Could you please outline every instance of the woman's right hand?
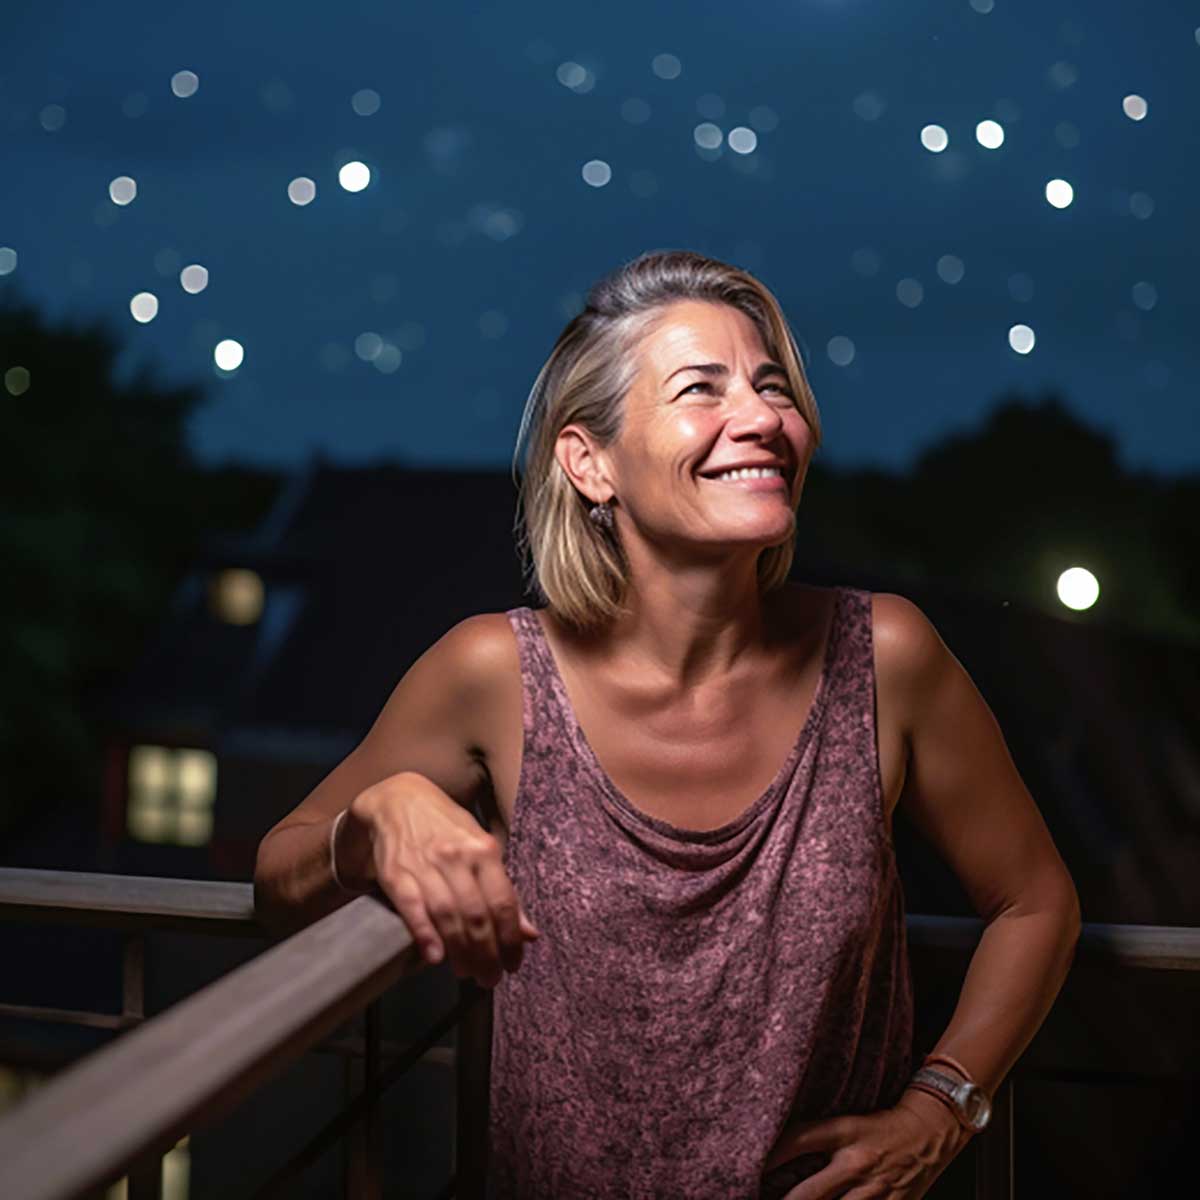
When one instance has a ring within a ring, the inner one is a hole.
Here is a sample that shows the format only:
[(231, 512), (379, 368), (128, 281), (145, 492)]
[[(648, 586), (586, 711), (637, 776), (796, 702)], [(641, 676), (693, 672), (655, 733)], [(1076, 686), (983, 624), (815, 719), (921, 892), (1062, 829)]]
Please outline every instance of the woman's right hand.
[(401, 915), (426, 961), (436, 963), (448, 957), (458, 977), (473, 976), (481, 986), (491, 988), (498, 984), (504, 970), (516, 971), (521, 961), (525, 942), (541, 935), (525, 913), (502, 863), (500, 841), (431, 780), (410, 771), (381, 780), (355, 797), (338, 833), (338, 861), (360, 862)]

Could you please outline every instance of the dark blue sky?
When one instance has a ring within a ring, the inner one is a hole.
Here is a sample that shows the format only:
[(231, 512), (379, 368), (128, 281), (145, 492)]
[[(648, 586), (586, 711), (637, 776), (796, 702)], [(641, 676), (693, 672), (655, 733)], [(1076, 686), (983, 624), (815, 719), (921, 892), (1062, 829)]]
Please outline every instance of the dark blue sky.
[[(350, 0), (334, 5), (209, 0), (202, 5), (7, 0), (0, 72), (0, 129), (5, 179), (0, 212), (0, 280), (58, 317), (105, 317), (128, 342), (123, 368), (152, 363), (167, 381), (200, 381), (208, 397), (190, 432), (202, 459), (297, 463), (316, 448), (340, 463), (398, 457), (412, 462), (508, 464), (524, 398), (557, 333), (597, 276), (648, 248), (689, 247), (752, 269), (777, 294), (805, 352), (826, 429), (825, 462), (902, 467), (938, 436), (978, 426), (1003, 390), (1059, 388), (1079, 416), (1114, 435), (1126, 465), (1166, 472), (1200, 468), (1200, 298), (1200, 7), (1168, 1), (1019, 4), (1014, 0), (794, 0), (738, 8), (726, 2), (429, 4)], [(338, 168), (355, 158), (372, 169), (371, 185), (354, 194), (339, 187)], [(246, 359), (232, 374), (215, 369), (212, 350), (226, 337), (242, 343)], [(1075, 200), (1062, 210), (1046, 202), (1045, 184), (1056, 177), (1072, 184)], [(155, 294), (158, 316), (142, 325), (129, 312), (133, 295)], [(208, 287), (189, 295), (178, 274), (189, 263), (208, 269)], [(1004, 145), (985, 150), (974, 131), (987, 118), (1004, 127)], [(120, 175), (137, 181), (133, 203), (114, 205), (108, 187)], [(312, 204), (293, 205), (287, 187), (298, 176), (316, 182)], [(921, 129), (935, 123), (949, 134), (942, 154), (922, 147)], [(1035, 331), (1030, 354), (1012, 350), (1008, 331), (1020, 323)], [(183, 70), (199, 76), (194, 95), (176, 97), (171, 78)], [(378, 111), (359, 116), (352, 99), (366, 88), (378, 93)], [(1129, 94), (1149, 103), (1142, 121), (1122, 111)]]

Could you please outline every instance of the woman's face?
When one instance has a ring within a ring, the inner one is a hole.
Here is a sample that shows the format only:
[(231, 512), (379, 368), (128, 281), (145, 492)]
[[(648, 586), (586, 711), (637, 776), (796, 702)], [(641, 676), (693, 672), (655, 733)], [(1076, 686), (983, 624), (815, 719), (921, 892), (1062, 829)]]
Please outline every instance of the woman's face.
[[(618, 522), (628, 522), (653, 541), (719, 546), (774, 546), (794, 535), (796, 509), (814, 447), (813, 432), (792, 398), (790, 382), (782, 366), (771, 362), (752, 319), (730, 305), (682, 300), (666, 308), (659, 323), (639, 346), (640, 372), (626, 399), (621, 435), (603, 452), (617, 502)], [(718, 478), (719, 473), (745, 464), (775, 467), (782, 471), (769, 478)]]

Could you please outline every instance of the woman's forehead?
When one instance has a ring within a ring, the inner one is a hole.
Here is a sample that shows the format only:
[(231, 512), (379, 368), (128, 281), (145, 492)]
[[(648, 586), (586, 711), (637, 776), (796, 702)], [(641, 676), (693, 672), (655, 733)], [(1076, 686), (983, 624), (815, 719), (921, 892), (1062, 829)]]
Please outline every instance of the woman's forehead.
[(639, 346), (639, 358), (643, 376), (650, 374), (649, 385), (654, 388), (662, 386), (668, 373), (690, 364), (717, 362), (732, 367), (731, 358), (738, 352), (749, 351), (756, 359), (766, 354), (761, 335), (751, 318), (734, 307), (707, 302), (680, 302), (669, 307), (658, 322), (642, 340)]

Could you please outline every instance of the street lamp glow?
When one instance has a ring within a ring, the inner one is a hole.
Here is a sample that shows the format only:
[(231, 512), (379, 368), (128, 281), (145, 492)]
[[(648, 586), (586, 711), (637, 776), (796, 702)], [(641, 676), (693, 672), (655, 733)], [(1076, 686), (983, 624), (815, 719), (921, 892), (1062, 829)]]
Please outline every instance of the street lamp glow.
[(1056, 589), (1059, 600), (1067, 607), (1077, 611), (1082, 611), (1091, 607), (1096, 603), (1099, 593), (1099, 584), (1097, 578), (1088, 569), (1081, 567), (1073, 567), (1064, 571), (1057, 580)]

